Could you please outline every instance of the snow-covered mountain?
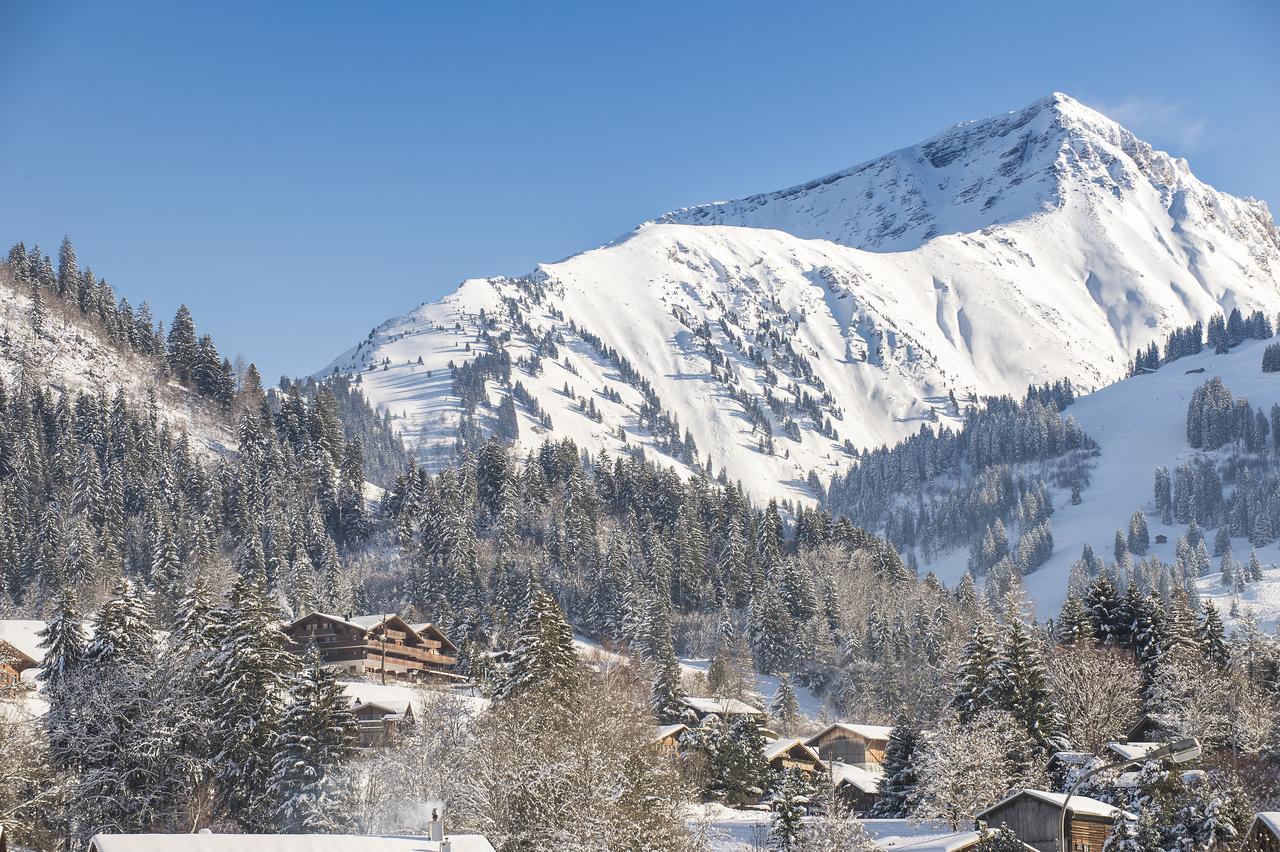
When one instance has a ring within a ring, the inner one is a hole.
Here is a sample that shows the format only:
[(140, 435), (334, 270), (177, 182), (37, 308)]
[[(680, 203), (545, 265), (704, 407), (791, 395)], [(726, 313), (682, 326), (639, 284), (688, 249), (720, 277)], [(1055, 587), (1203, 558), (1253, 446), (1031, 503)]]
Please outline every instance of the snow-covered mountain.
[[(463, 403), (451, 384), (449, 364), (460, 365), (486, 351), (481, 327), (512, 359), (510, 383), (523, 386), (516, 405), (522, 445), (566, 435), (591, 451), (642, 447), (668, 464), (691, 460), (686, 429), (701, 461), (744, 481), (757, 496), (806, 497), (810, 471), (825, 479), (848, 464), (847, 448), (891, 443), (939, 417), (947, 394), (1022, 392), (1028, 384), (1068, 376), (1082, 389), (1098, 388), (1120, 378), (1134, 349), (1162, 337), (1171, 329), (1231, 308), (1280, 310), (1280, 236), (1264, 203), (1223, 194), (1195, 178), (1186, 162), (1155, 150), (1121, 126), (1065, 95), (1054, 94), (1016, 112), (959, 125), (915, 146), (789, 190), (671, 212), (602, 247), (539, 268), (523, 278), (468, 279), (451, 295), (388, 321), (320, 372), (359, 372), (369, 401), (396, 414), (407, 441), (426, 456), (453, 443)], [(508, 388), (492, 370), (476, 419), (491, 426)]]

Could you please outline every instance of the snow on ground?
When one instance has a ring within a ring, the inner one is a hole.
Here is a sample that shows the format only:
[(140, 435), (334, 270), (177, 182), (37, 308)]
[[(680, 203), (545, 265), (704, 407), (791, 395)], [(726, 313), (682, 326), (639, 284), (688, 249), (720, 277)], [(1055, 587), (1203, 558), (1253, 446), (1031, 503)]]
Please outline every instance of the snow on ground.
[[(793, 682), (793, 686), (802, 714), (815, 720), (824, 715), (825, 702), (805, 687)], [(755, 689), (764, 697), (766, 706), (760, 709), (768, 710), (778, 690), (779, 680), (774, 676), (755, 673)], [(710, 661), (705, 659), (683, 658), (679, 661), (685, 670), (705, 674), (709, 667)]]
[[(1065, 595), (1068, 572), (1087, 541), (1101, 558), (1111, 561), (1115, 529), (1127, 529), (1129, 517), (1139, 508), (1146, 514), (1152, 542), (1149, 553), (1167, 564), (1174, 561), (1176, 540), (1188, 530), (1185, 524), (1162, 525), (1154, 506), (1153, 485), (1155, 468), (1166, 465), (1171, 472), (1180, 464), (1198, 456), (1226, 457), (1226, 451), (1205, 454), (1188, 446), (1185, 433), (1186, 408), (1194, 390), (1217, 375), (1236, 398), (1246, 396), (1251, 406), (1267, 412), (1280, 401), (1280, 375), (1261, 372), (1262, 352), (1271, 341), (1247, 341), (1225, 355), (1214, 355), (1210, 350), (1166, 364), (1155, 373), (1132, 377), (1078, 399), (1067, 411), (1100, 446), (1100, 453), (1080, 505), (1071, 506), (1069, 491), (1057, 490), (1052, 525), (1056, 551), (1048, 562), (1024, 580), (1040, 618), (1056, 616)], [(1262, 583), (1248, 585), (1241, 595), (1241, 611), (1252, 607), (1258, 614), (1265, 629), (1275, 629), (1280, 623), (1280, 545), (1280, 540), (1257, 551), (1265, 569)], [(961, 580), (969, 556), (964, 548), (952, 551), (920, 570), (932, 570), (949, 586)], [(1202, 597), (1215, 603), (1226, 618), (1230, 605), (1229, 596), (1219, 583), (1216, 558), (1211, 573), (1198, 582)], [(1233, 538), (1231, 544), (1237, 562), (1248, 561), (1251, 546), (1245, 538)], [(1156, 535), (1167, 535), (1167, 543), (1155, 544)]]
[(425, 687), (344, 680), (339, 682), (347, 695), (364, 703), (372, 703), (391, 707), (399, 712), (407, 705), (412, 705), (418, 719), (426, 718), (432, 701), (438, 697), (457, 704), (473, 716), (488, 708), (490, 701), (484, 698), (468, 695), (460, 691), (438, 691)]
[(696, 829), (705, 826), (713, 852), (755, 852), (766, 848), (771, 824), (771, 814), (767, 809), (745, 810), (730, 808), (718, 803), (702, 803), (694, 807), (690, 822)]

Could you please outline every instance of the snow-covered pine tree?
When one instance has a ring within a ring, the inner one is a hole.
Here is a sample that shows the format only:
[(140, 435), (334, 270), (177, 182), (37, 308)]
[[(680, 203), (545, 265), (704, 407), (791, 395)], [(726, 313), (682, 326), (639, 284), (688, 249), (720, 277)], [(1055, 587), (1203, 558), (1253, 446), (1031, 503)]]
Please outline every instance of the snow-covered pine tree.
[(1043, 756), (1065, 747), (1064, 726), (1055, 704), (1053, 692), (1049, 684), (1042, 649), (1035, 635), (1021, 621), (1015, 620), (1008, 626), (1008, 634), (997, 664), (998, 678), (997, 692), (998, 706), (1007, 711), (1024, 726), (1034, 748)]
[(879, 818), (904, 818), (909, 814), (910, 804), (914, 797), (918, 780), (916, 770), (917, 752), (921, 744), (922, 734), (914, 718), (904, 714), (897, 719), (891, 731), (882, 766), (883, 774), (879, 787), (879, 796), (872, 808), (870, 815)]
[(311, 645), (304, 656), (301, 670), (292, 683), (292, 702), (280, 722), (268, 791), (274, 810), (275, 825), (281, 832), (331, 834), (350, 830), (352, 802), (333, 772), (353, 755), (357, 740), (355, 716), (349, 708), (349, 699), (331, 671), (323, 665), (317, 649)]
[(502, 687), (499, 697), (508, 698), (532, 692), (545, 693), (562, 700), (569, 700), (579, 681), (579, 663), (573, 644), (572, 630), (560, 607), (547, 591), (535, 583), (531, 586), (509, 675)]
[(272, 773), (276, 739), (284, 712), (284, 700), (298, 661), (287, 649), (287, 639), (278, 626), (280, 616), (267, 593), (264, 574), (239, 577), (230, 594), (224, 635), (209, 670), (216, 692), (212, 735), (219, 746), (213, 769), (219, 803), (246, 831), (264, 831), (274, 824), (274, 804), (265, 794)]
[(952, 700), (952, 706), (961, 720), (969, 720), (986, 710), (995, 707), (999, 696), (998, 685), (1000, 655), (996, 640), (983, 620), (978, 620), (962, 651), (956, 679), (956, 688)]
[(800, 721), (801, 713), (798, 699), (789, 674), (784, 674), (779, 677), (778, 687), (770, 707), (771, 716), (779, 723), (780, 732), (785, 736), (791, 736), (798, 726)]

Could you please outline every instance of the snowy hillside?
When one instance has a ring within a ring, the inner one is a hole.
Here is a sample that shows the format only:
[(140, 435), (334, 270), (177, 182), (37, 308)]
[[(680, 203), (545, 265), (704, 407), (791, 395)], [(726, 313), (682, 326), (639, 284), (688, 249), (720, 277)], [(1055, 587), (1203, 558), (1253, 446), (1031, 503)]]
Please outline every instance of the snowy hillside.
[[(1124, 380), (1078, 400), (1067, 411), (1099, 445), (1100, 453), (1080, 505), (1071, 505), (1069, 492), (1056, 491), (1052, 521), (1055, 552), (1046, 564), (1023, 579), (1041, 617), (1056, 616), (1065, 595), (1069, 571), (1087, 542), (1101, 558), (1111, 562), (1115, 529), (1126, 529), (1131, 515), (1140, 508), (1147, 517), (1152, 541), (1148, 555), (1172, 565), (1177, 539), (1187, 533), (1188, 524), (1163, 525), (1153, 499), (1154, 470), (1163, 465), (1173, 472), (1177, 466), (1200, 457), (1220, 465), (1230, 454), (1229, 447), (1208, 453), (1190, 448), (1186, 434), (1187, 407), (1193, 392), (1210, 378), (1219, 377), (1236, 398), (1246, 397), (1253, 408), (1269, 412), (1280, 400), (1280, 374), (1261, 372), (1262, 351), (1271, 341), (1249, 341), (1220, 356), (1207, 351), (1163, 365), (1157, 372)], [(1247, 584), (1238, 599), (1241, 613), (1252, 607), (1269, 630), (1280, 622), (1280, 540), (1258, 548), (1264, 576), (1262, 583)], [(1212, 558), (1212, 570), (1196, 584), (1204, 600), (1213, 599), (1224, 615), (1231, 609), (1230, 594), (1220, 581), (1219, 558)], [(957, 583), (964, 572), (968, 553), (962, 547), (928, 566), (946, 583)], [(1233, 537), (1230, 543), (1235, 560), (1243, 563), (1249, 559), (1251, 544), (1243, 537)], [(1205, 530), (1211, 554), (1214, 529)], [(1156, 535), (1165, 535), (1168, 542), (1156, 543)]]
[(0, 377), (9, 384), (25, 373), (36, 386), (59, 392), (105, 394), (109, 400), (120, 389), (131, 403), (146, 404), (153, 391), (161, 418), (191, 436), (193, 447), (216, 453), (235, 443), (224, 414), (166, 375), (158, 362), (113, 345), (92, 322), (52, 300), (45, 306), (48, 313), (41, 335), (32, 334), (29, 318), (32, 301), (28, 292), (14, 285), (7, 271), (0, 270)]
[(591, 451), (640, 447), (671, 464), (696, 459), (745, 482), (756, 496), (807, 497), (810, 471), (825, 479), (850, 463), (845, 450), (896, 441), (941, 412), (947, 394), (1021, 393), (1028, 384), (1068, 376), (1086, 391), (1120, 379), (1135, 348), (1226, 308), (1280, 310), (1280, 239), (1265, 205), (1221, 194), (1196, 179), (1185, 162), (1155, 151), (1118, 125), (1066, 96), (1052, 95), (1018, 112), (958, 126), (918, 145), (804, 186), (739, 201), (678, 210), (603, 247), (548, 265), (520, 279), (471, 279), (445, 298), (383, 324), (319, 373), (359, 373), (371, 403), (392, 411), (407, 441), (427, 456), (451, 446), (464, 404), (448, 370), (484, 352), (480, 311), (493, 346), (511, 357), (511, 372), (485, 369), (486, 393), (468, 396), (481, 428), (496, 426), (498, 407), (518, 381), (519, 440), (526, 446), (566, 435)]

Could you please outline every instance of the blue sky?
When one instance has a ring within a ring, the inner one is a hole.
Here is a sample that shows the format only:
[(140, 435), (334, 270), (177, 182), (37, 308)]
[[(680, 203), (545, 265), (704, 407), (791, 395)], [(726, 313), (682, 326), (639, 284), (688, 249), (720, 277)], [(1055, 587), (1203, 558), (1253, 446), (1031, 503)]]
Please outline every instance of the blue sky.
[(788, 186), (920, 140), (958, 121), (1015, 109), (1057, 89), (1105, 111), (1157, 146), (1188, 158), (1199, 176), (1227, 192), (1259, 196), (1280, 212), (1280, 5), (1272, 2), (803, 4), (694, 2), (626, 4), (262, 3), (28, 3), (0, 0), (0, 242), (37, 241), (51, 253), (64, 232), (73, 236), (81, 258), (136, 303), (148, 298), (166, 321), (182, 300), (225, 352), (256, 359), (268, 378), (314, 372), (381, 321), (449, 291), (464, 277), (514, 274), (608, 240), (666, 209)]

